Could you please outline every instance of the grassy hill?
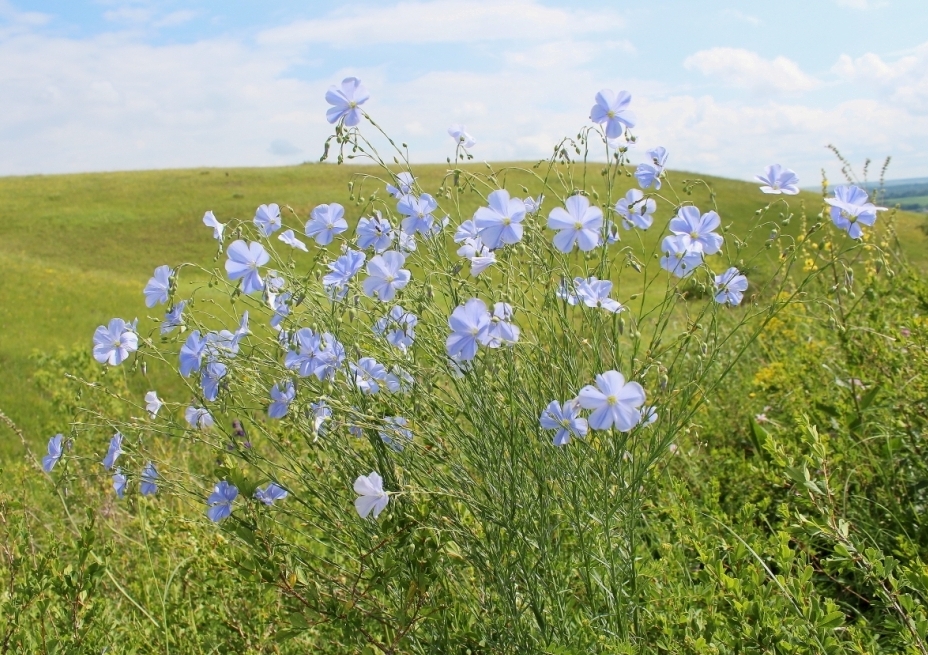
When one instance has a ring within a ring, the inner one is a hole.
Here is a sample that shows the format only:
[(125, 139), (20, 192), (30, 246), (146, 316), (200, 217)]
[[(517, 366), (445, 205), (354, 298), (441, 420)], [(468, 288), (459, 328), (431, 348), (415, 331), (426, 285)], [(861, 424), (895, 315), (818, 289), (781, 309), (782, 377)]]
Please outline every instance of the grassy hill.
[[(344, 203), (351, 219), (357, 219), (359, 209), (350, 205), (347, 186), (354, 175), (379, 172), (358, 166), (304, 165), (280, 168), (180, 170), (0, 178), (0, 266), (0, 406), (36, 441), (52, 429), (50, 405), (32, 383), (32, 354), (77, 346), (89, 349), (94, 328), (115, 316), (140, 317), (143, 329), (151, 312), (145, 308), (141, 291), (156, 265), (193, 261), (207, 264), (215, 254), (215, 242), (200, 221), (205, 210), (212, 210), (222, 222), (232, 217), (250, 219), (259, 204), (274, 202), (292, 207), (299, 219), (284, 211), (284, 223), (300, 231), (312, 207), (323, 202)], [(715, 190), (724, 224), (733, 223), (735, 231), (746, 232), (756, 210), (770, 201), (751, 183), (705, 177)], [(925, 217), (902, 212), (897, 220), (900, 237), (916, 264), (928, 266), (928, 236), (922, 229)], [(440, 184), (446, 165), (427, 165), (414, 168), (423, 189), (434, 191)], [(500, 181), (515, 195), (522, 196), (522, 183), (535, 195), (541, 189), (525, 174), (512, 174)], [(805, 192), (799, 197), (813, 216), (820, 211), (821, 197)], [(707, 191), (698, 189), (689, 198), (701, 207), (708, 207)], [(669, 185), (679, 190), (683, 180), (697, 176), (685, 173), (672, 173)], [(461, 211), (466, 217), (479, 205), (477, 194)], [(383, 189), (381, 182), (365, 183), (364, 195)], [(0, 455), (4, 452), (10, 433), (0, 432)], [(666, 206), (658, 210), (658, 224), (669, 217)], [(475, 170), (486, 170), (483, 165), (473, 165)]]

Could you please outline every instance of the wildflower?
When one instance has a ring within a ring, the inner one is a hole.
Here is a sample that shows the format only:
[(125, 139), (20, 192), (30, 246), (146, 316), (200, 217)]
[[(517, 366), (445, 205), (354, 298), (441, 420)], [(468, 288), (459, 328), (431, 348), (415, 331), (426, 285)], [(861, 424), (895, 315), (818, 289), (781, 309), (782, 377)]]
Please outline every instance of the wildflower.
[(294, 231), (291, 229), (287, 229), (278, 236), (278, 240), (296, 249), (306, 252), (308, 252), (308, 249), (304, 242), (296, 238)]
[(632, 229), (633, 226), (643, 230), (647, 229), (653, 224), (653, 214), (656, 210), (656, 203), (654, 199), (650, 198), (645, 199), (643, 193), (637, 189), (630, 189), (625, 196), (616, 203), (615, 210), (624, 219), (622, 225), (627, 230)]
[(473, 220), (469, 219), (461, 223), (456, 230), (453, 239), (455, 243), (460, 243), (465, 242), (469, 239), (474, 239), (479, 238), (479, 232)]
[(412, 235), (418, 233), (426, 235), (432, 230), (434, 219), (432, 212), (438, 208), (437, 202), (431, 195), (424, 193), (420, 196), (406, 195), (401, 198), (397, 205), (397, 210), (406, 217), (401, 222), (402, 230), (406, 233)]
[(212, 211), (207, 211), (204, 215), (202, 221), (208, 227), (213, 228), (213, 238), (219, 241), (222, 241), (223, 232), (225, 225), (219, 222), (215, 217)]
[(146, 301), (146, 306), (150, 308), (155, 306), (156, 304), (167, 303), (169, 298), (171, 268), (165, 264), (156, 268), (153, 276), (148, 282), (143, 291)]
[(830, 213), (833, 223), (840, 229), (847, 231), (851, 238), (860, 239), (863, 233), (861, 225), (872, 226), (876, 220), (878, 211), (885, 211), (885, 208), (876, 206), (870, 202), (866, 191), (856, 186), (848, 185), (835, 187), (835, 197), (825, 199), (831, 207)]
[(524, 205), (527, 213), (534, 213), (540, 210), (544, 199), (544, 195), (540, 195), (535, 199), (528, 197), (523, 200)]
[(457, 251), (458, 255), (466, 257), (471, 263), (471, 276), (476, 277), (492, 264), (496, 263), (496, 258), (495, 253), (485, 246), (479, 237), (466, 239), (461, 247)]
[(293, 383), (288, 380), (282, 385), (275, 383), (270, 391), (270, 396), (272, 401), (267, 410), (269, 418), (277, 419), (283, 418), (287, 413), (289, 408), (289, 404), (294, 400), (296, 393)]
[(263, 236), (268, 237), (282, 227), (279, 206), (273, 203), (269, 205), (262, 205), (257, 208), (253, 221), (259, 231)]
[(405, 262), (405, 255), (395, 251), (388, 251), (374, 257), (367, 263), (366, 269), (369, 277), (365, 279), (362, 286), (364, 292), (367, 296), (376, 298), (383, 302), (389, 301), (394, 298), (396, 290), (404, 288), (409, 282), (411, 275), (409, 271), (401, 268)]
[(121, 469), (117, 469), (113, 476), (113, 488), (119, 499), (123, 499), (127, 486), (127, 477), (122, 473)]
[(488, 196), (488, 207), (479, 207), (474, 215), (474, 222), (478, 231), (478, 235), (486, 246), (491, 250), (495, 250), (503, 245), (516, 243), (521, 240), (523, 233), (522, 222), (526, 213), (524, 204), (519, 198), (511, 198), (506, 190), (501, 189), (491, 192)]
[(404, 231), (400, 230), (397, 241), (398, 248), (401, 253), (407, 253), (416, 251), (417, 247), (414, 235), (408, 234)]
[(414, 314), (407, 312), (402, 306), (396, 305), (391, 308), (387, 316), (378, 319), (373, 328), (376, 334), (384, 336), (389, 343), (405, 353), (413, 344), (415, 337), (414, 329), (418, 322), (418, 317)]
[(353, 127), (359, 124), (362, 114), (359, 106), (369, 99), (369, 94), (366, 89), (357, 78), (349, 77), (343, 80), (340, 88), (332, 85), (325, 96), (326, 101), (333, 106), (329, 108), (326, 114), (327, 121), (331, 124), (335, 124), (340, 120), (344, 119), (344, 126)]
[(640, 409), (641, 417), (641, 423), (646, 426), (650, 425), (657, 421), (658, 417), (657, 411), (655, 406), (645, 406)]
[(305, 226), (305, 232), (306, 236), (314, 238), (317, 244), (321, 246), (328, 246), (333, 240), (335, 235), (343, 232), (349, 228), (344, 216), (344, 207), (337, 203), (319, 205), (312, 210), (310, 219)]
[(590, 118), (594, 123), (605, 124), (606, 138), (615, 139), (622, 135), (626, 128), (633, 128), (635, 124), (634, 116), (627, 108), (631, 101), (631, 95), (625, 91), (621, 91), (616, 95), (609, 89), (602, 89), (596, 96), (596, 102), (591, 111)]
[(107, 454), (101, 463), (108, 470), (112, 469), (116, 461), (123, 451), (122, 446), (123, 437), (120, 432), (116, 432), (109, 443)]
[(577, 399), (582, 408), (593, 411), (588, 420), (589, 426), (594, 429), (605, 430), (614, 426), (621, 431), (629, 431), (637, 425), (642, 417), (638, 409), (645, 401), (645, 393), (641, 385), (634, 381), (626, 383), (624, 376), (617, 371), (611, 370), (596, 376), (596, 386), (588, 385), (581, 389)]
[(470, 360), (475, 357), (479, 343), (487, 344), (490, 339), (490, 327), (491, 317), (484, 302), (476, 298), (468, 300), (463, 306), (456, 307), (447, 321), (452, 331), (447, 339), (446, 347), (449, 357), (459, 357), (464, 361)]
[(512, 306), (507, 303), (500, 302), (494, 304), (494, 310), (492, 315), (488, 332), (490, 337), (486, 345), (492, 348), (496, 348), (502, 345), (513, 345), (519, 340), (520, 330), (512, 321), (514, 313)]
[(386, 184), (386, 191), (391, 195), (398, 200), (412, 192), (415, 179), (410, 172), (403, 171), (397, 174), (395, 178), (396, 184), (399, 186), (394, 186), (390, 184)]
[(665, 256), (660, 259), (660, 266), (675, 276), (683, 278), (688, 277), (703, 260), (703, 255), (701, 251), (693, 246), (693, 242), (686, 236), (669, 235), (662, 242), (661, 249)]
[(368, 394), (373, 394), (379, 391), (379, 383), (384, 382), (387, 375), (385, 367), (372, 358), (368, 357), (361, 357), (357, 364), (353, 363), (349, 363), (349, 367), (354, 385), (363, 393)]
[(332, 415), (332, 409), (322, 400), (310, 404), (310, 414), (313, 420), (313, 432), (317, 438), (325, 421), (330, 419)]
[(345, 357), (345, 350), (342, 344), (330, 333), (323, 333), (320, 337), (320, 347), (317, 353), (316, 358), (317, 364), (313, 373), (318, 379), (322, 381), (333, 378), (336, 372), (343, 364)]
[(159, 476), (155, 467), (151, 461), (148, 461), (146, 466), (143, 470), (141, 475), (140, 492), (143, 496), (153, 495), (157, 493), (157, 486), (156, 481)]
[(182, 317), (183, 311), (187, 303), (186, 301), (180, 301), (173, 306), (166, 314), (160, 328), (161, 334), (166, 334), (170, 332), (175, 328), (183, 325), (183, 319)]
[(271, 307), (275, 312), (270, 321), (270, 326), (277, 330), (281, 330), (280, 325), (283, 321), (290, 313), (290, 309), (289, 302), (292, 296), (288, 291), (274, 298)]
[(380, 212), (375, 210), (372, 218), (362, 217), (359, 221), (356, 230), (358, 237), (357, 246), (362, 249), (373, 247), (376, 253), (381, 253), (390, 247), (395, 237), (394, 231), (392, 226), (388, 220), (383, 218)]
[(366, 256), (365, 252), (347, 249), (343, 255), (327, 266), (332, 271), (322, 278), (324, 288), (330, 297), (342, 299), (347, 292), (347, 285), (350, 280), (363, 266)]
[(359, 476), (354, 483), (354, 491), (360, 496), (355, 501), (355, 508), (361, 518), (366, 518), (372, 511), (375, 520), (387, 505), (390, 498), (383, 488), (383, 481), (379, 474), (373, 471), (368, 476)]
[(399, 416), (394, 417), (387, 417), (385, 420), (385, 427), (381, 430), (378, 433), (382, 441), (394, 450), (401, 453), (405, 449), (404, 441), (407, 442), (413, 439), (412, 431), (408, 427), (408, 422), (406, 418)]
[(748, 282), (746, 277), (739, 272), (737, 268), (732, 267), (720, 275), (715, 275), (715, 301), (722, 304), (729, 304), (733, 306), (739, 305), (743, 298), (743, 294), (748, 287)]
[(470, 134), (466, 132), (466, 127), (461, 124), (453, 124), (448, 129), (448, 133), (457, 143), (461, 147), (465, 149), (471, 148), (476, 144), (476, 140)]
[(50, 438), (47, 445), (47, 454), (42, 459), (42, 468), (45, 473), (50, 473), (62, 456), (63, 450), (62, 442), (63, 438), (63, 434), (57, 434)]
[(603, 224), (603, 213), (598, 207), (591, 206), (587, 197), (578, 194), (570, 197), (565, 202), (566, 210), (560, 207), (555, 207), (549, 214), (547, 226), (551, 229), (558, 230), (553, 240), (554, 247), (565, 254), (572, 251), (576, 243), (583, 252), (592, 250), (598, 245)]
[(207, 500), (208, 507), (207, 512), (207, 517), (214, 522), (218, 522), (231, 515), (232, 505), (238, 494), (238, 488), (224, 480), (216, 484), (212, 493)]
[(152, 419), (154, 419), (164, 403), (158, 398), (156, 391), (148, 391), (145, 395), (144, 399), (146, 403), (146, 411), (148, 411)]
[(410, 391), (414, 385), (414, 380), (410, 374), (398, 366), (394, 366), (391, 371), (385, 377), (383, 381), (386, 385), (389, 392), (394, 393), (401, 392), (405, 393)]
[(201, 367), (203, 358), (206, 351), (207, 339), (205, 336), (201, 338), (199, 330), (194, 330), (188, 337), (179, 352), (180, 372), (182, 376), (187, 377), (194, 371), (199, 371)]
[(680, 208), (676, 216), (670, 221), (669, 228), (672, 233), (689, 239), (692, 244), (698, 244), (700, 250), (706, 255), (716, 254), (720, 249), (723, 243), (723, 237), (713, 231), (720, 226), (721, 220), (718, 214), (713, 210), (701, 215), (699, 211), (695, 206), (685, 206)]
[(277, 484), (272, 482), (268, 484), (266, 488), (257, 488), (254, 494), (254, 498), (266, 505), (271, 506), (278, 500), (282, 500), (288, 496), (288, 492)]
[(264, 289), (264, 283), (258, 271), (259, 267), (267, 264), (270, 258), (263, 246), (257, 242), (251, 242), (247, 244), (242, 240), (236, 240), (227, 249), (228, 258), (225, 263), (225, 268), (231, 281), (242, 279), (242, 293), (247, 294)]
[(113, 317), (107, 326), (98, 326), (94, 333), (93, 340), (94, 344), (93, 355), (96, 361), (114, 366), (118, 365), (127, 359), (130, 353), (136, 351), (138, 347), (138, 338), (133, 325), (127, 325), (123, 319)]
[(666, 148), (660, 147), (645, 152), (650, 161), (639, 164), (635, 172), (635, 176), (641, 188), (646, 189), (653, 185), (657, 191), (661, 188), (661, 182), (660, 178), (663, 172), (666, 163), (667, 155)]
[(552, 443), (557, 446), (567, 445), (572, 437), (585, 438), (588, 432), (588, 423), (586, 419), (579, 417), (581, 407), (577, 400), (566, 401), (563, 406), (556, 400), (550, 402), (539, 418), (541, 428), (547, 430), (556, 430)]
[(227, 373), (228, 369), (226, 365), (220, 362), (213, 361), (207, 364), (201, 371), (201, 388), (205, 399), (209, 401), (215, 401), (218, 396), (220, 383)]
[(780, 194), (795, 195), (799, 193), (798, 183), (799, 179), (797, 175), (790, 169), (784, 169), (778, 164), (773, 164), (766, 167), (765, 173), (762, 175), (754, 176), (756, 180), (765, 184), (759, 188), (763, 193), (770, 194)]
[(185, 411), (185, 419), (191, 427), (203, 430), (211, 428), (214, 424), (214, 420), (208, 410), (202, 407), (189, 406)]
[(627, 309), (617, 301), (609, 297), (613, 286), (613, 282), (606, 280), (599, 280), (594, 276), (585, 280), (581, 278), (576, 278), (574, 282), (576, 289), (576, 294), (577, 300), (583, 302), (586, 306), (594, 308), (601, 308), (611, 313), (617, 314)]
[(600, 246), (604, 243), (607, 245), (613, 245), (621, 240), (617, 227), (613, 221), (606, 221), (602, 233), (599, 237), (597, 245)]

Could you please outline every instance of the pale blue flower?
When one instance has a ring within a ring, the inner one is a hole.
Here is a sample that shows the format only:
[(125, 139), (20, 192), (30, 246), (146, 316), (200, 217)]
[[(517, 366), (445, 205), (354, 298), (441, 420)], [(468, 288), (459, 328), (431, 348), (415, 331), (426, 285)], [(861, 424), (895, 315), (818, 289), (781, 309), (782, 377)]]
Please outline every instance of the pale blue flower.
[(361, 357), (357, 363), (349, 362), (350, 378), (355, 387), (365, 394), (374, 394), (378, 392), (380, 388), (380, 384), (385, 382), (387, 376), (387, 372), (385, 367), (372, 358), (368, 357)]
[(632, 96), (624, 90), (615, 95), (610, 89), (602, 89), (596, 96), (596, 103), (591, 110), (590, 118), (593, 122), (601, 125), (605, 124), (606, 138), (613, 139), (620, 137), (627, 128), (632, 128), (636, 125), (634, 115), (628, 109)]
[(401, 306), (395, 304), (387, 315), (377, 320), (373, 328), (376, 334), (384, 336), (390, 344), (404, 352), (413, 345), (415, 334), (414, 329), (418, 322), (418, 317), (414, 314), (408, 312)]
[(615, 210), (623, 219), (622, 225), (627, 230), (636, 227), (643, 230), (648, 229), (653, 223), (653, 214), (656, 210), (656, 201), (652, 198), (645, 198), (643, 192), (637, 189), (630, 189), (625, 196), (616, 203)]
[(288, 369), (296, 371), (302, 377), (314, 375), (321, 380), (329, 379), (334, 376), (336, 370), (340, 368), (345, 357), (344, 347), (330, 333), (317, 334), (308, 328), (300, 328), (294, 335), (294, 341), (298, 349), (289, 351), (285, 357), (285, 365)]
[(496, 348), (502, 345), (510, 346), (518, 342), (521, 329), (512, 322), (514, 310), (509, 303), (499, 302), (494, 304), (494, 310), (492, 315), (488, 332), (489, 338), (486, 344), (488, 347)]
[(466, 132), (466, 127), (461, 124), (453, 124), (448, 129), (448, 133), (461, 148), (468, 149), (476, 145), (476, 140), (470, 134)]
[(606, 430), (614, 426), (620, 431), (627, 432), (634, 428), (641, 420), (639, 408), (645, 401), (645, 393), (641, 385), (633, 381), (626, 383), (624, 376), (619, 372), (612, 370), (596, 376), (596, 386), (588, 385), (581, 389), (577, 399), (582, 408), (593, 411), (587, 420), (591, 429)]
[(669, 235), (662, 242), (661, 249), (665, 256), (660, 259), (660, 267), (674, 275), (683, 278), (688, 277), (703, 260), (703, 254), (699, 247), (694, 245), (691, 239), (687, 236)]
[(689, 246), (699, 250), (706, 255), (712, 255), (718, 253), (723, 243), (723, 237), (713, 231), (720, 226), (721, 220), (718, 214), (713, 210), (701, 215), (698, 209), (693, 206), (684, 206), (679, 208), (677, 215), (670, 221), (669, 229), (672, 233), (689, 239)]
[(576, 299), (580, 302), (589, 307), (596, 308), (600, 308), (615, 314), (620, 313), (626, 309), (617, 301), (609, 297), (613, 286), (612, 282), (608, 280), (599, 280), (594, 275), (587, 279), (577, 278), (574, 281), (576, 289)]
[(835, 187), (835, 198), (827, 198), (825, 202), (831, 205), (830, 213), (833, 223), (840, 229), (847, 231), (850, 238), (861, 239), (863, 231), (860, 225), (871, 226), (875, 223), (878, 211), (885, 211), (886, 208), (876, 206), (870, 202), (867, 192), (859, 187), (851, 185)]
[(413, 433), (408, 427), (408, 422), (406, 418), (399, 416), (394, 417), (388, 417), (384, 419), (385, 423), (384, 426), (378, 433), (383, 442), (398, 452), (402, 452), (405, 447), (405, 443), (413, 440)]
[(109, 444), (106, 456), (101, 463), (107, 470), (111, 470), (119, 456), (123, 453), (122, 447), (123, 437), (120, 432), (116, 432), (112, 438)]
[(296, 395), (296, 390), (291, 380), (286, 380), (282, 385), (275, 383), (270, 391), (271, 402), (267, 411), (269, 418), (276, 419), (282, 419), (288, 412), (290, 403), (293, 401)]
[(63, 450), (62, 440), (64, 439), (62, 434), (56, 434), (48, 440), (47, 449), (47, 454), (42, 459), (42, 468), (45, 473), (50, 473), (62, 456)]
[(294, 231), (291, 229), (287, 229), (278, 236), (278, 240), (296, 249), (306, 252), (308, 252), (308, 249), (304, 242), (296, 238)]
[(272, 203), (268, 205), (262, 205), (257, 208), (253, 222), (263, 236), (268, 237), (282, 227), (280, 211), (277, 204)]
[(326, 246), (333, 242), (334, 236), (343, 232), (349, 228), (344, 216), (344, 207), (337, 203), (319, 205), (312, 210), (310, 219), (305, 226), (305, 234), (309, 237), (314, 238), (317, 244), (321, 246)]
[(715, 301), (722, 304), (729, 304), (733, 306), (739, 305), (743, 299), (743, 295), (748, 287), (748, 280), (737, 268), (732, 267), (720, 275), (715, 275)]
[(414, 235), (412, 234), (408, 234), (400, 229), (397, 239), (398, 250), (403, 254), (416, 251), (417, 247)]
[(324, 288), (330, 297), (342, 298), (347, 292), (347, 284), (351, 279), (362, 267), (366, 259), (366, 253), (359, 251), (348, 249), (338, 259), (327, 265), (331, 272), (325, 275), (322, 279)]
[(383, 481), (380, 475), (373, 471), (368, 476), (359, 476), (354, 483), (354, 490), (359, 496), (355, 501), (355, 508), (361, 518), (366, 518), (372, 511), (375, 520), (386, 507), (390, 498), (383, 488)]
[(201, 386), (204, 398), (209, 401), (215, 401), (219, 393), (219, 388), (222, 380), (228, 372), (227, 366), (223, 362), (208, 362), (201, 372)]
[(635, 176), (641, 188), (646, 189), (653, 185), (657, 191), (661, 188), (661, 182), (660, 177), (663, 173), (667, 157), (667, 150), (661, 146), (652, 150), (647, 151), (648, 162), (639, 164), (635, 172)]
[(469, 219), (462, 223), (456, 230), (453, 239), (455, 243), (460, 243), (465, 242), (469, 239), (474, 239), (479, 238), (478, 236), (479, 232), (473, 220)]
[(391, 195), (398, 200), (404, 196), (412, 193), (414, 186), (415, 179), (411, 173), (403, 171), (397, 174), (395, 179), (397, 186), (389, 184), (386, 185), (386, 191)]
[(519, 198), (511, 198), (507, 190), (501, 189), (491, 192), (488, 196), (488, 207), (479, 207), (474, 215), (474, 223), (478, 230), (478, 235), (486, 246), (491, 250), (495, 250), (503, 245), (514, 244), (521, 240), (523, 233), (523, 221), (526, 213), (524, 204)]
[(163, 265), (156, 268), (153, 276), (148, 282), (143, 291), (146, 302), (146, 306), (150, 308), (158, 304), (167, 303), (169, 299), (170, 280), (171, 270), (170, 266)]
[(523, 202), (527, 213), (534, 213), (540, 210), (544, 199), (544, 195), (540, 195), (534, 199), (530, 197), (525, 198)]
[(130, 353), (135, 352), (138, 348), (138, 337), (132, 324), (127, 325), (123, 319), (113, 317), (107, 326), (98, 326), (94, 332), (93, 341), (93, 355), (96, 361), (114, 366), (118, 365), (127, 359)]
[(290, 313), (291, 309), (289, 303), (292, 296), (291, 292), (286, 292), (272, 298), (271, 307), (275, 312), (270, 321), (270, 325), (275, 329), (280, 330), (280, 325)]
[(658, 414), (655, 406), (645, 406), (640, 409), (641, 417), (641, 424), (647, 426), (651, 425), (658, 420)]
[(268, 263), (270, 256), (259, 242), (251, 242), (247, 244), (242, 240), (238, 240), (229, 245), (227, 252), (228, 258), (225, 262), (225, 266), (229, 279), (234, 281), (242, 278), (242, 293), (247, 294), (264, 289), (264, 283), (259, 273), (258, 268)]
[(164, 403), (159, 399), (155, 391), (148, 391), (145, 395), (144, 399), (146, 403), (146, 411), (148, 411), (152, 419), (156, 418), (157, 414)]
[(282, 500), (288, 496), (288, 492), (277, 484), (272, 482), (268, 484), (266, 488), (257, 488), (254, 494), (255, 499), (268, 506), (272, 506), (277, 500)]
[(324, 97), (331, 106), (326, 113), (327, 122), (334, 124), (343, 119), (345, 127), (353, 127), (358, 125), (362, 117), (362, 113), (359, 106), (369, 99), (369, 94), (366, 89), (357, 78), (349, 77), (343, 80), (340, 87), (331, 86)]
[(389, 301), (393, 299), (397, 290), (406, 287), (411, 277), (410, 271), (401, 268), (405, 262), (405, 257), (402, 253), (395, 251), (387, 251), (382, 254), (374, 256), (367, 264), (368, 278), (364, 280), (362, 287), (365, 294), (369, 297), (373, 297), (383, 302)]
[(549, 214), (547, 225), (550, 229), (559, 230), (553, 241), (555, 248), (564, 253), (570, 253), (576, 244), (584, 252), (591, 250), (598, 246), (603, 225), (603, 213), (598, 207), (591, 206), (587, 197), (580, 195), (575, 195), (568, 198), (565, 203), (566, 209), (556, 206)]
[(447, 321), (452, 332), (448, 337), (446, 343), (447, 353), (451, 358), (458, 357), (463, 361), (471, 360), (475, 357), (479, 344), (488, 344), (491, 338), (490, 331), (491, 317), (484, 302), (476, 298), (468, 300), (463, 306), (456, 307)]
[(311, 404), (309, 413), (313, 420), (313, 433), (318, 437), (325, 421), (330, 419), (332, 415), (332, 409), (326, 404), (324, 400), (320, 400)]
[(755, 179), (763, 184), (760, 188), (761, 191), (768, 194), (780, 194), (795, 195), (799, 193), (799, 189), (798, 185), (799, 179), (797, 175), (791, 170), (782, 168), (779, 164), (774, 164), (767, 166), (764, 174), (755, 176)]
[(219, 222), (215, 217), (212, 211), (207, 211), (202, 218), (204, 225), (213, 229), (213, 238), (220, 241), (222, 240), (223, 232), (225, 225)]
[(356, 230), (358, 237), (357, 244), (360, 249), (374, 248), (375, 252), (380, 253), (386, 250), (392, 245), (395, 235), (393, 228), (389, 221), (383, 218), (380, 212), (375, 209), (373, 217), (362, 217), (359, 221)]
[(553, 445), (560, 446), (567, 445), (572, 437), (585, 438), (588, 432), (588, 423), (586, 419), (579, 417), (581, 408), (577, 400), (568, 400), (562, 405), (555, 400), (550, 402), (540, 416), (540, 425), (543, 430), (556, 430), (553, 440)]
[(235, 486), (224, 480), (216, 484), (213, 491), (206, 501), (208, 505), (207, 516), (212, 522), (218, 522), (231, 515), (233, 501), (237, 498), (238, 490)]
[(402, 230), (406, 233), (412, 235), (419, 233), (426, 235), (430, 233), (435, 219), (432, 213), (438, 208), (437, 202), (431, 195), (424, 193), (418, 197), (410, 194), (401, 197), (397, 205), (397, 211), (405, 216), (401, 223)]
[(617, 227), (613, 221), (610, 220), (605, 222), (598, 244), (598, 245), (602, 246), (604, 241), (606, 245), (613, 245), (621, 240)]
[(127, 486), (127, 477), (122, 473), (121, 469), (117, 469), (113, 476), (113, 488), (119, 499), (123, 499)]
[(214, 420), (208, 410), (202, 407), (189, 406), (185, 411), (185, 419), (191, 427), (203, 430), (209, 429), (214, 426)]
[(203, 358), (206, 352), (207, 342), (207, 337), (201, 337), (199, 330), (194, 330), (189, 336), (179, 352), (180, 372), (182, 376), (187, 377), (193, 372), (200, 370)]
[(166, 313), (160, 329), (162, 335), (170, 332), (175, 328), (183, 325), (183, 311), (188, 301), (179, 301)]
[(157, 492), (157, 485), (156, 481), (159, 476), (155, 467), (151, 461), (148, 461), (146, 466), (141, 473), (140, 492), (143, 496), (155, 495)]
[(403, 369), (395, 365), (383, 380), (387, 387), (389, 393), (399, 393), (397, 392), (407, 393), (411, 390), (415, 383), (411, 375)]
[(457, 254), (467, 258), (471, 264), (470, 272), (473, 277), (477, 276), (491, 265), (496, 263), (496, 258), (495, 253), (485, 246), (479, 237), (465, 239), (462, 246), (457, 250)]

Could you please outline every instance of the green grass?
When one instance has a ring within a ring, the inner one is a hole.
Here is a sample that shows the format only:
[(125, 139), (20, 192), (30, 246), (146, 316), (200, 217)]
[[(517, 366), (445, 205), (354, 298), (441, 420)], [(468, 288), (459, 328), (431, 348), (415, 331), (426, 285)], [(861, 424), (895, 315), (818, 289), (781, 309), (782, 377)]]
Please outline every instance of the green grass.
[[(346, 206), (351, 223), (361, 211), (349, 201), (347, 184), (358, 173), (380, 174), (375, 169), (356, 166), (304, 165), (282, 168), (178, 170), (0, 178), (0, 266), (0, 405), (36, 442), (54, 427), (52, 409), (32, 383), (31, 353), (78, 346), (89, 348), (94, 328), (115, 316), (140, 317), (142, 330), (155, 324), (145, 317), (157, 314), (145, 308), (141, 291), (156, 265), (186, 262), (209, 263), (217, 252), (209, 231), (200, 221), (205, 210), (212, 210), (223, 223), (233, 217), (249, 220), (259, 204), (272, 202), (291, 206), (300, 218), (296, 219), (284, 209), (284, 223), (300, 229), (314, 205), (336, 201)], [(772, 198), (759, 193), (755, 184), (711, 177), (705, 178), (715, 189), (723, 222), (742, 234), (750, 228), (755, 211)], [(917, 265), (928, 265), (928, 236), (918, 228), (925, 221), (921, 215), (902, 212), (897, 219), (899, 237)], [(435, 192), (444, 174), (446, 165), (415, 166), (422, 189)], [(537, 195), (541, 187), (526, 174), (512, 173), (503, 182), (513, 195), (522, 196), (521, 184)], [(813, 216), (820, 211), (821, 198), (805, 191), (799, 197)], [(702, 208), (708, 207), (707, 191), (697, 188), (689, 199)], [(679, 190), (694, 174), (672, 173), (670, 185)], [(475, 193), (460, 211), (467, 218), (481, 201)], [(376, 190), (385, 198), (381, 183), (367, 182), (362, 189), (365, 197)], [(10, 451), (10, 434), (6, 432), (0, 440), (0, 454)], [(668, 219), (667, 206), (659, 206), (657, 224)], [(545, 203), (545, 215), (555, 202), (550, 197)], [(652, 229), (647, 237), (655, 241), (660, 235)], [(486, 171), (484, 165), (470, 165), (471, 170)]]

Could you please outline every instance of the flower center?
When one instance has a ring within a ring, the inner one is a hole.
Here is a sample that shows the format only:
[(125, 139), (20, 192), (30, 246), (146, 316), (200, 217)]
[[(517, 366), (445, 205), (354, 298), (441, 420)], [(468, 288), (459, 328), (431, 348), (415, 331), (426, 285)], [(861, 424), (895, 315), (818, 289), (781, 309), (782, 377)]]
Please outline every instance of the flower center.
[(609, 110), (607, 113), (608, 118), (612, 119), (616, 117), (616, 112), (613, 110)]
[(611, 395), (607, 396), (606, 400), (609, 405), (613, 405), (617, 404), (617, 399), (615, 395)]
[(351, 109), (353, 109), (357, 107), (357, 103), (355, 101), (351, 101), (348, 103), (348, 107)]
[(385, 280), (388, 284), (394, 282), (396, 278), (392, 275), (387, 275), (389, 276), (386, 276)]
[(512, 221), (510, 217), (504, 217), (503, 219), (503, 223), (505, 226), (509, 226), (510, 225)]
[(580, 221), (576, 221), (578, 222), (575, 222), (574, 226), (576, 230), (581, 230), (583, 227), (582, 223)]
[(560, 425), (565, 428), (569, 428), (570, 426), (570, 420), (567, 418), (562, 418), (560, 421)]
[(691, 232), (689, 236), (694, 240), (697, 240), (699, 236), (698, 232), (694, 231), (692, 232)]

